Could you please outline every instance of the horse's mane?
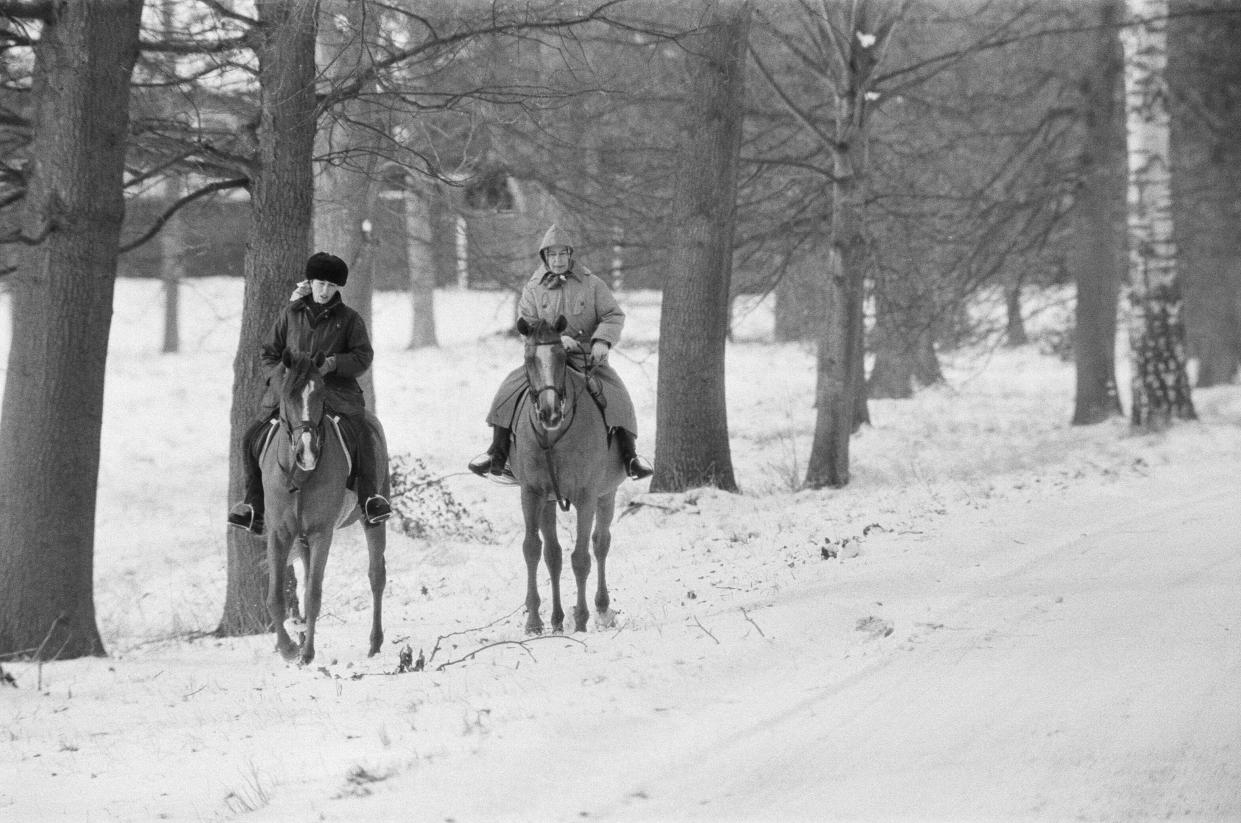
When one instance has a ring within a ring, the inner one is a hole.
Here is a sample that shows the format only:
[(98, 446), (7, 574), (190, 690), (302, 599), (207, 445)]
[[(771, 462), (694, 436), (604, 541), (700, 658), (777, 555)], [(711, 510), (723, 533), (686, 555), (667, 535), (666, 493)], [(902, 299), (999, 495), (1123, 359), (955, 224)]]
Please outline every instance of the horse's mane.
[(537, 344), (538, 343), (554, 342), (560, 340), (560, 334), (556, 329), (555, 324), (542, 318), (539, 318), (529, 323), (529, 330), (525, 337), (528, 342)]
[(286, 371), (283, 383), (283, 392), (287, 397), (299, 393), (309, 380), (312, 373), (316, 368), (314, 361), (308, 354), (294, 354)]

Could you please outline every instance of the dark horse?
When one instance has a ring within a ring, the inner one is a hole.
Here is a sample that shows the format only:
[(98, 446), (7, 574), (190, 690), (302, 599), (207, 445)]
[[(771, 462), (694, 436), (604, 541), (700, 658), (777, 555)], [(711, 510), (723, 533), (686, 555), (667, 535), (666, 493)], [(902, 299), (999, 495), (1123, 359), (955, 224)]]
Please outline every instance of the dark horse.
[(525, 529), (523, 551), (527, 567), (526, 632), (535, 634), (543, 632), (537, 583), (537, 569), (541, 550), (551, 578), (553, 632), (563, 631), (564, 614), (560, 597), (562, 550), (556, 534), (557, 503), (566, 511), (572, 506), (577, 512), (577, 535), (571, 561), (577, 584), (577, 599), (574, 611), (575, 631), (585, 631), (589, 614), (585, 594), (591, 564), (588, 541), (592, 543), (597, 566), (596, 624), (606, 628), (615, 624), (606, 584), (606, 560), (611, 540), (610, 524), (614, 513), (616, 490), (625, 477), (617, 445), (609, 440), (603, 413), (588, 392), (585, 375), (567, 367), (568, 358), (560, 336), (566, 325), (562, 316), (553, 324), (540, 320), (532, 324), (520, 319), (517, 327), (525, 338), (524, 366), (529, 390), (517, 413), (511, 466), (520, 486)]
[[(354, 493), (347, 486), (351, 462), (335, 418), (324, 408), (325, 384), (319, 369), (324, 357), (285, 353), (284, 362), (286, 369), (280, 389), (279, 431), (273, 432), (262, 447), (261, 460), (266, 505), (267, 553), (269, 568), (268, 608), (274, 625), (278, 650), (286, 660), (309, 664), (315, 656), (315, 632), (322, 599), (322, 586), (334, 530), (356, 522), (362, 522), (369, 552), (369, 575), (373, 607), (369, 654), (377, 654), (383, 641), (381, 607), (386, 578), (386, 532), (383, 525), (366, 526)], [(386, 446), (378, 420), (368, 412), (367, 419), (377, 432), (378, 453), (374, 464), (384, 473), (381, 493), (388, 494)], [(297, 598), (302, 614), (287, 614), (286, 581), (287, 566), (297, 563)], [(298, 644), (293, 641), (289, 631), (302, 635)]]

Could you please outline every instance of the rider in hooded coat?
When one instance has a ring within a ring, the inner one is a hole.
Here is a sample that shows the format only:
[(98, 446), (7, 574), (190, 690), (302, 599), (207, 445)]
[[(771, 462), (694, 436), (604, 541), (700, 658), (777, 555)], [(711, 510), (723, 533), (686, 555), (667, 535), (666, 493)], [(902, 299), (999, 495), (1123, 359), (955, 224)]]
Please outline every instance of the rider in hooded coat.
[[(619, 375), (607, 362), (608, 352), (620, 339), (626, 317), (608, 286), (583, 265), (575, 263), (572, 257), (573, 247), (569, 235), (557, 225), (551, 225), (539, 245), (540, 265), (525, 285), (518, 306), (518, 315), (530, 323), (540, 319), (553, 323), (561, 315), (568, 322), (562, 336), (571, 365), (582, 371), (590, 359), (606, 400), (606, 416), (612, 435), (617, 441), (626, 473), (634, 480), (648, 477), (653, 473), (650, 463), (636, 453), (636, 417), (630, 396)], [(470, 461), (469, 469), (477, 474), (511, 477), (507, 464), (514, 416), (526, 386), (525, 368), (519, 367), (508, 375), (495, 395), (486, 420), (493, 427), (493, 442), (487, 452)]]

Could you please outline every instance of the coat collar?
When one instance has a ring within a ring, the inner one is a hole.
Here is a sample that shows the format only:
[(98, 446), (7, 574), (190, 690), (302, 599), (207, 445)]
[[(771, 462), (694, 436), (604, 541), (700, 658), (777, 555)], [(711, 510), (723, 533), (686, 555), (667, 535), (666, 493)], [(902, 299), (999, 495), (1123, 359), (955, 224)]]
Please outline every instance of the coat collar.
[(314, 302), (313, 295), (309, 294), (303, 296), (295, 303), (295, 307), (308, 314), (313, 321), (336, 310), (343, 302), (338, 291), (326, 304), (321, 305)]
[(572, 268), (559, 276), (548, 269), (544, 270), (540, 283), (550, 288), (558, 288), (566, 282), (570, 278), (578, 282), (582, 282), (582, 276)]

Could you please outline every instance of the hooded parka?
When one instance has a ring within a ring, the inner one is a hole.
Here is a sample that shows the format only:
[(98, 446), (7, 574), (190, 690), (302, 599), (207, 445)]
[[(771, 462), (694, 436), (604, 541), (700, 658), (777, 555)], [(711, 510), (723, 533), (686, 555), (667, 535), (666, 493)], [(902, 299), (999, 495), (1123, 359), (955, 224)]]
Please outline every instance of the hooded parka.
[[(571, 260), (569, 271), (561, 275), (554, 274), (546, 264), (545, 253), (548, 248), (562, 246), (574, 249), (569, 234), (554, 223), (544, 235), (538, 249), (540, 264), (525, 285), (518, 306), (518, 315), (530, 323), (540, 319), (553, 323), (560, 315), (565, 317), (567, 325), (564, 335), (573, 339), (579, 347), (568, 352), (570, 363), (577, 368), (584, 368), (587, 354), (594, 341), (602, 340), (613, 348), (619, 343), (626, 317), (608, 286), (587, 268)], [(616, 371), (607, 362), (596, 365), (593, 372), (601, 384), (607, 401), (606, 415), (608, 424), (637, 434), (636, 416), (627, 390)], [(511, 428), (517, 405), (526, 386), (524, 367), (518, 367), (505, 378), (493, 401), (487, 419), (488, 424)]]

